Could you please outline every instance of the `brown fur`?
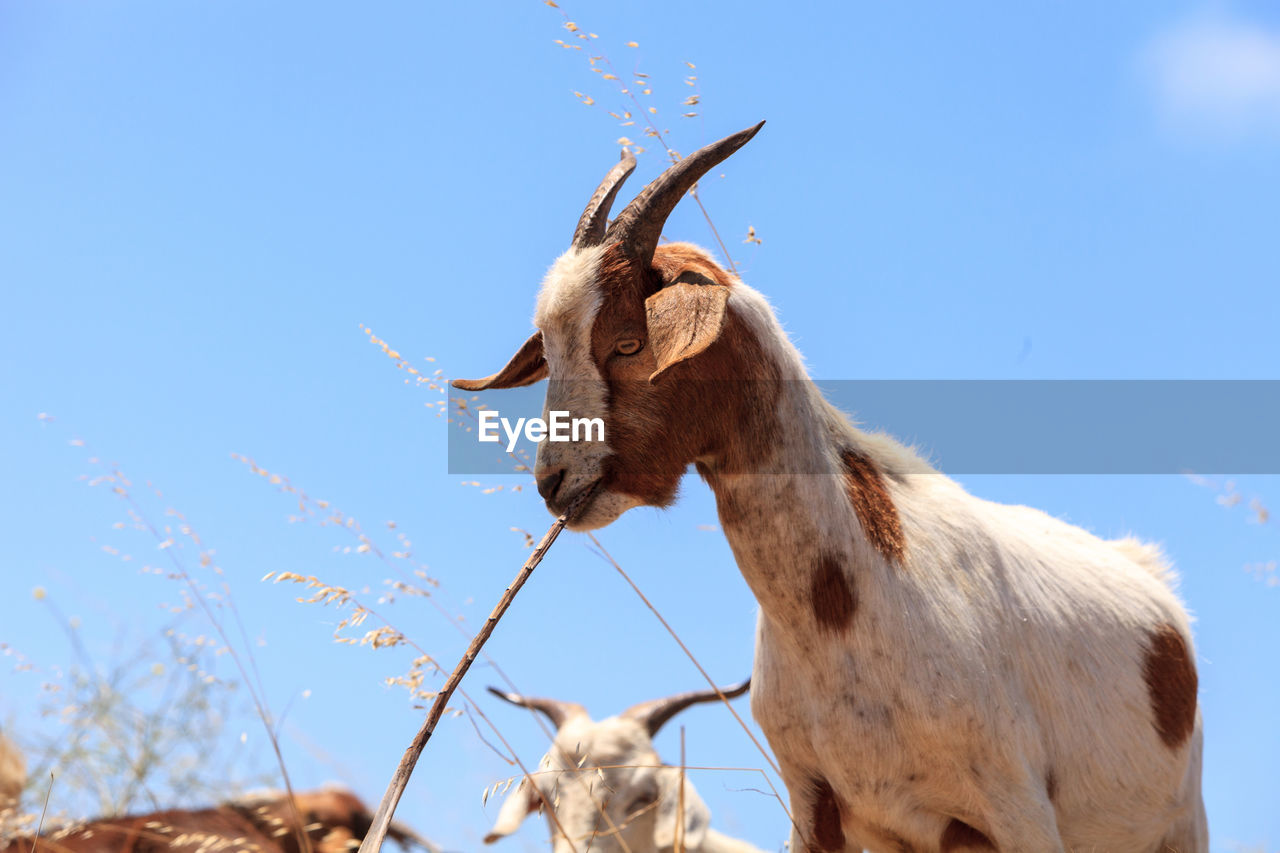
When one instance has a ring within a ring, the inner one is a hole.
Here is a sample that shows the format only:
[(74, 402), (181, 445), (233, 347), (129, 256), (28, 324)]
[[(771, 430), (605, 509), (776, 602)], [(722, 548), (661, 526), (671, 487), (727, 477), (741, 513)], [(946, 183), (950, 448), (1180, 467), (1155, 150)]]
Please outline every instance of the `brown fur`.
[[(744, 461), (725, 456), (729, 436), (747, 434), (767, 435), (772, 428), (768, 420), (778, 389), (764, 369), (765, 361), (758, 342), (730, 315), (718, 339), (697, 357), (695, 366), (677, 362), (654, 383), (649, 381), (657, 366), (653, 347), (648, 345), (644, 299), (678, 280), (687, 284), (732, 282), (732, 278), (695, 251), (681, 246), (660, 246), (651, 267), (641, 270), (615, 245), (604, 252), (598, 268), (597, 285), (605, 296), (591, 331), (591, 355), (608, 388), (605, 427), (613, 453), (604, 465), (605, 486), (635, 496), (648, 505), (667, 506), (674, 502), (679, 482), (689, 464), (701, 459), (713, 460), (705, 475), (742, 466)], [(618, 340), (636, 337), (647, 344), (634, 356), (619, 356), (615, 348)], [(716, 412), (715, 419), (693, 417), (695, 412)], [(742, 455), (753, 451), (738, 443), (733, 446)]]
[(881, 474), (873, 461), (856, 451), (847, 450), (842, 455), (845, 472), (846, 490), (867, 539), (888, 562), (901, 565), (905, 550), (905, 540), (896, 508), (891, 499)]
[(708, 260), (703, 253), (685, 244), (664, 244), (658, 247), (651, 265), (653, 269), (665, 283), (684, 282), (694, 284), (714, 284), (729, 287), (734, 283), (733, 277), (718, 265)]
[(10, 742), (4, 735), (0, 733), (0, 810), (18, 801), (26, 781), (25, 758), (17, 747)]
[[(298, 794), (294, 798), (305, 827), (317, 827), (308, 832), (314, 853), (341, 853), (350, 839), (358, 842), (364, 838), (371, 826), (372, 816), (363, 803), (348, 791), (332, 789)], [(276, 837), (283, 853), (302, 853), (297, 835), (292, 810), (286, 797), (281, 797), (254, 806), (248, 810), (250, 819), (260, 828)]]
[(830, 783), (825, 778), (819, 777), (812, 781), (811, 840), (810, 853), (837, 853), (844, 850), (845, 843), (839, 802)]
[[(747, 521), (748, 517), (741, 507), (737, 499), (730, 495), (717, 499), (717, 512), (722, 526), (727, 527), (736, 526)], [(699, 472), (705, 479), (710, 472), (704, 466), (699, 466)]]
[(983, 833), (966, 823), (957, 819), (952, 819), (945, 828), (939, 843), (941, 853), (960, 850), (993, 850), (997, 849), (991, 840)]
[(533, 334), (499, 372), (478, 380), (457, 379), (453, 381), (454, 386), (463, 390), (474, 391), (514, 388), (534, 383), (546, 377), (548, 371), (545, 359), (542, 332), (538, 331)]
[[(195, 811), (173, 810), (143, 815), (97, 820), (71, 828), (41, 833), (37, 849), (51, 853), (173, 853), (177, 851), (219, 853), (238, 851), (249, 853), (279, 853), (281, 846), (246, 818), (227, 805), (218, 808)], [(25, 836), (9, 840), (0, 850), (6, 853), (29, 853), (37, 847), (33, 837)]]
[[(252, 803), (230, 803), (204, 810), (173, 810), (96, 820), (66, 829), (41, 834), (38, 848), (53, 853), (170, 853), (177, 851), (220, 853), (243, 850), (258, 853), (302, 853), (292, 809), (284, 795)], [(295, 798), (313, 853), (344, 853), (359, 844), (371, 827), (372, 815), (362, 802), (350, 792), (332, 789), (298, 793)], [(34, 847), (31, 836), (15, 838), (0, 848), (0, 853), (30, 853)], [(388, 835), (401, 844), (410, 839), (403, 830), (393, 827)]]
[(820, 559), (814, 571), (810, 591), (811, 605), (819, 627), (838, 632), (847, 629), (852, 623), (857, 607), (857, 598), (852, 579), (845, 570), (837, 558), (826, 553)]
[(1197, 673), (1189, 655), (1186, 642), (1175, 627), (1165, 623), (1157, 626), (1150, 632), (1144, 663), (1144, 675), (1155, 719), (1155, 727), (1163, 743), (1171, 749), (1182, 747), (1194, 730), (1196, 713)]
[(891, 846), (892, 853), (915, 853), (916, 847), (896, 833), (881, 827), (872, 827), (873, 831), (878, 835), (883, 837), (884, 841)]
[(1052, 801), (1056, 799), (1058, 791), (1058, 782), (1055, 771), (1051, 768), (1046, 775), (1046, 793), (1048, 798)]
[[(605, 296), (592, 328), (591, 341), (592, 357), (608, 388), (605, 432), (615, 453), (605, 464), (605, 484), (636, 496), (653, 505), (664, 506), (674, 502), (678, 481), (688, 463), (686, 450), (675, 441), (652, 441), (654, 429), (676, 414), (677, 401), (660, 398), (649, 385), (648, 378), (656, 366), (647, 338), (644, 308), (648, 277), (623, 251), (619, 244), (607, 248), (598, 267), (597, 284)], [(620, 356), (614, 351), (618, 339), (635, 338), (646, 343), (635, 356)], [(682, 432), (677, 425), (671, 424), (673, 435)], [(618, 411), (627, 411), (627, 418), (617, 417)]]
[(650, 344), (657, 367), (648, 379), (652, 383), (657, 382), (675, 365), (700, 355), (718, 339), (727, 320), (727, 307), (730, 290), (722, 286), (679, 282), (663, 288), (645, 301), (646, 319)]

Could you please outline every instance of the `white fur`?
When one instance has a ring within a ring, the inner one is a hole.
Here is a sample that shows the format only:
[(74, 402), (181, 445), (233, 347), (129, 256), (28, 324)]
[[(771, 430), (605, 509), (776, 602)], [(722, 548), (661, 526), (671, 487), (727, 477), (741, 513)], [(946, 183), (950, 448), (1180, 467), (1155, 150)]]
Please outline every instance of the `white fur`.
[[(686, 773), (683, 785), (684, 820), (679, 822), (680, 770), (662, 764), (644, 724), (623, 714), (595, 722), (582, 712), (566, 720), (533, 776), (544, 797), (554, 804), (556, 821), (548, 819), (555, 853), (654, 853), (674, 851), (676, 826), (683, 824), (681, 847), (690, 853), (763, 853), (757, 848), (709, 829), (710, 814)], [(485, 843), (490, 843), (515, 831), (527, 816), (544, 802), (530, 788), (525, 778), (509, 794)]]
[[(543, 334), (549, 381), (542, 417), (546, 420), (551, 410), (571, 412), (571, 417), (604, 418), (606, 405), (605, 384), (591, 356), (591, 330), (600, 306), (601, 295), (595, 285), (596, 271), (604, 248), (598, 246), (584, 249), (571, 248), (555, 262), (545, 277), (538, 299), (534, 321)], [(562, 468), (567, 472), (558, 495), (567, 499), (600, 478), (603, 462), (612, 451), (606, 434), (604, 441), (560, 443), (544, 441), (538, 445), (534, 476), (540, 479), (548, 473)], [(575, 521), (574, 529), (585, 530), (604, 526), (640, 502), (630, 496), (615, 492), (605, 492), (594, 499), (586, 513)]]

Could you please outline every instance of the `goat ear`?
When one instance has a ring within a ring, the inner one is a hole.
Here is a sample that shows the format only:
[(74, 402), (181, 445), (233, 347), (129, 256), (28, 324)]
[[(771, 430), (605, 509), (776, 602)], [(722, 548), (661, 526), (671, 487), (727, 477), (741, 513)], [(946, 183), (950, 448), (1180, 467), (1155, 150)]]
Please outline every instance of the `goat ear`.
[(542, 334), (539, 330), (528, 339), (506, 365), (497, 373), (480, 380), (455, 379), (451, 383), (454, 387), (468, 391), (480, 391), (492, 389), (507, 389), (531, 384), (545, 378), (548, 373), (544, 352)]
[(485, 844), (490, 844), (515, 832), (527, 816), (537, 811), (542, 802), (541, 797), (532, 787), (529, 780), (525, 777), (510, 793), (502, 806), (495, 824), (483, 840)]
[(729, 288), (721, 285), (698, 285), (686, 283), (674, 283), (656, 292), (645, 300), (647, 331), (656, 361), (656, 368), (649, 378), (650, 383), (654, 382), (673, 365), (698, 355), (718, 339), (725, 325)]
[(654, 833), (655, 845), (659, 851), (674, 851), (676, 840), (676, 828), (683, 823), (681, 849), (686, 850), (696, 850), (701, 847), (710, 822), (709, 809), (698, 795), (686, 774), (683, 784), (683, 815), (681, 815), (680, 773), (679, 768), (663, 768), (660, 785), (661, 797), (659, 804)]

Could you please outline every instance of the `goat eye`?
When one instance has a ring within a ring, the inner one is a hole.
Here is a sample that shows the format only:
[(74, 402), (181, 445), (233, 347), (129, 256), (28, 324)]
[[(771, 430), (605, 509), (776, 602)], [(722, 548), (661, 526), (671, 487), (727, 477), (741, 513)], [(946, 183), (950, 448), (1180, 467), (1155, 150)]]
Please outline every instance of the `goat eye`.
[(632, 355), (638, 352), (643, 347), (643, 342), (638, 339), (625, 339), (618, 342), (615, 348), (617, 353), (623, 355)]

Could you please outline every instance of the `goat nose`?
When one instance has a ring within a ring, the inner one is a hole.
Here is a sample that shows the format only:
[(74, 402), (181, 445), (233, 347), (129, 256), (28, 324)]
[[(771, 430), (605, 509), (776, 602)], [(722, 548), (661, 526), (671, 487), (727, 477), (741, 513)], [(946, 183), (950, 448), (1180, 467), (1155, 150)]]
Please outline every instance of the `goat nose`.
[(563, 479), (565, 473), (564, 469), (559, 469), (537, 480), (537, 489), (539, 493), (545, 501), (550, 501), (555, 495)]

